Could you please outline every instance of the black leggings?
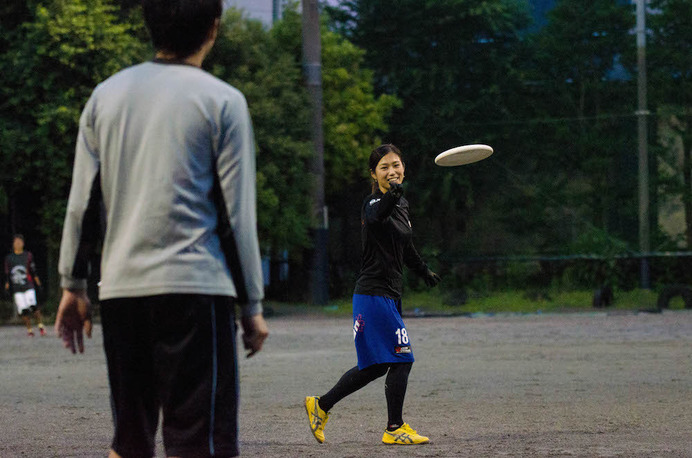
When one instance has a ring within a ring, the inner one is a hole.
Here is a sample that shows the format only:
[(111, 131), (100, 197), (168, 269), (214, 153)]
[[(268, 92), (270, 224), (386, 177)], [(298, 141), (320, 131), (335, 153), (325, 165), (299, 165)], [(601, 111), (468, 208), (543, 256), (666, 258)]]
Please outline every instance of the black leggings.
[(402, 414), (405, 395), (412, 363), (384, 363), (370, 366), (362, 370), (356, 366), (346, 372), (329, 392), (319, 398), (319, 407), (326, 412), (330, 411), (333, 406), (342, 399), (362, 388), (374, 380), (387, 374), (385, 385), (385, 393), (388, 411), (388, 426), (403, 424)]

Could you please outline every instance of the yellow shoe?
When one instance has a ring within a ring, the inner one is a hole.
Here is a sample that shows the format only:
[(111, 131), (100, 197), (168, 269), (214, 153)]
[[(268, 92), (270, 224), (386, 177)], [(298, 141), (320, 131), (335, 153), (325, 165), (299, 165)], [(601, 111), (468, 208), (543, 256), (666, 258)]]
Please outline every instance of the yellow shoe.
[(385, 430), (382, 438), (382, 442), (389, 445), (409, 445), (424, 444), (429, 442), (429, 438), (424, 436), (420, 435), (405, 422), (403, 425), (394, 431)]
[(315, 438), (319, 443), (323, 443), (325, 439), (324, 432), (324, 427), (329, 419), (329, 414), (321, 409), (318, 404), (319, 397), (313, 396), (305, 397), (305, 407), (310, 425), (310, 428)]

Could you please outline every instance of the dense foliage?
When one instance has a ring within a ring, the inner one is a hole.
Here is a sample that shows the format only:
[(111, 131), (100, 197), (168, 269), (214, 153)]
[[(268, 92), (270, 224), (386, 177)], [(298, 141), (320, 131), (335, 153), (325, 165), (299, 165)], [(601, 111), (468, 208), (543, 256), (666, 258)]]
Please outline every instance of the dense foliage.
[(48, 278), (54, 280), (54, 271), (72, 165), (72, 159), (80, 112), (94, 86), (113, 73), (143, 58), (146, 46), (135, 37), (137, 26), (120, 20), (118, 8), (103, 0), (71, 0), (35, 5), (30, 13), (31, 21), (9, 24), (7, 49), (0, 57), (0, 155), (3, 165), (0, 179), (7, 204), (4, 209), (9, 215), (9, 232), (22, 232), (31, 237), (28, 245), (49, 268)]
[[(345, 0), (325, 9), (322, 37), (326, 195), (330, 213), (330, 249), (334, 295), (350, 291), (359, 256), (359, 207), (369, 188), (367, 158), (371, 148), (382, 142), (394, 142), (404, 151), (407, 167), (406, 193), (413, 207), (413, 222), (419, 251), (454, 284), (470, 282), (468, 265), (459, 261), (472, 256), (592, 253), (607, 256), (637, 251), (636, 64), (633, 5), (623, 0), (558, 0), (541, 28), (532, 26), (529, 0)], [(76, 126), (80, 110), (95, 85), (122, 68), (152, 56), (136, 3), (111, 0), (9, 0), (0, 7), (0, 210), (2, 240), (8, 241), (11, 232), (24, 232), (43, 269), (52, 278), (70, 176)], [(255, 128), (258, 153), (259, 222), (263, 254), (273, 258), (287, 255), (298, 266), (310, 245), (311, 205), (309, 102), (301, 71), (301, 22), (296, 2), (285, 2), (283, 19), (270, 28), (231, 9), (225, 16), (217, 43), (204, 68), (239, 88), (247, 96)], [(661, 231), (653, 220), (653, 249), (689, 248), (692, 238), (692, 3), (686, 0), (653, 0), (648, 18), (653, 216), (662, 202), (681, 202), (686, 228), (682, 236)], [(468, 167), (446, 170), (433, 166), (432, 157), (448, 147), (475, 142), (491, 144), (497, 152), (491, 159)], [(522, 283), (534, 271), (521, 273), (511, 267)], [(538, 266), (536, 276), (544, 275), (545, 266)]]

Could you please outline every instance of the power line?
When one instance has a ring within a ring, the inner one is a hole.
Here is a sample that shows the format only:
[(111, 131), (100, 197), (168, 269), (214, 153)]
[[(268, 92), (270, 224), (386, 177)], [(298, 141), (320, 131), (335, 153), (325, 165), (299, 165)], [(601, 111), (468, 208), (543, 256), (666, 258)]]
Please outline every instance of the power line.
[(548, 261), (582, 260), (585, 261), (599, 261), (615, 259), (632, 259), (655, 258), (669, 258), (692, 257), (692, 251), (656, 251), (658, 252), (634, 253), (622, 253), (609, 256), (597, 254), (548, 255), (520, 255), (498, 256), (465, 256), (459, 257), (443, 255), (438, 255), (437, 258), (447, 262), (470, 263), (495, 262), (525, 262)]
[(540, 124), (563, 123), (568, 122), (589, 121), (615, 119), (633, 118), (637, 116), (636, 112), (630, 113), (612, 113), (600, 115), (572, 117), (555, 117), (526, 119), (504, 120), (477, 122), (463, 122), (462, 126), (485, 126), (508, 125), (521, 125)]

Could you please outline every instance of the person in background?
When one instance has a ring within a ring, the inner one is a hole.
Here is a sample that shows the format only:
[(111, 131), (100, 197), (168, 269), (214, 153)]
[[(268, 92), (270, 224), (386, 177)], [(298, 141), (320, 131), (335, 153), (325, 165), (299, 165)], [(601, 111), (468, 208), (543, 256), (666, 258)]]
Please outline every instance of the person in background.
[(17, 233), (13, 238), (12, 252), (5, 257), (4, 268), (6, 280), (5, 285), (5, 290), (11, 292), (18, 314), (24, 322), (29, 337), (35, 336), (31, 323), (31, 317), (34, 317), (41, 336), (46, 336), (46, 331), (42, 319), (40, 308), (37, 299), (36, 288), (42, 286), (36, 271), (36, 266), (32, 253), (25, 250), (25, 241), (23, 235)]

